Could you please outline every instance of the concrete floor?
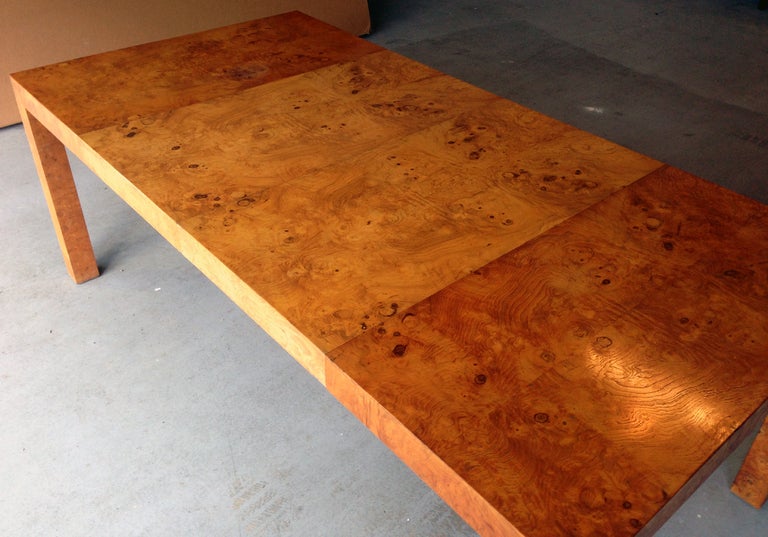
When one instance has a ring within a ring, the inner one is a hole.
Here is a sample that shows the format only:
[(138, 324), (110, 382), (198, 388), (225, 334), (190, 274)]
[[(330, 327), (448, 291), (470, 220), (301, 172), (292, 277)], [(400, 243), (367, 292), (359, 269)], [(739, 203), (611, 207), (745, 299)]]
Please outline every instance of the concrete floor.
[[(66, 275), (21, 127), (0, 128), (0, 185), (4, 193), (0, 221), (0, 447), (0, 537), (55, 536), (469, 536), (475, 533), (239, 310), (78, 162), (73, 164), (103, 277), (78, 287)], [(757, 1), (641, 1), (539, 2), (403, 0), (370, 0), (376, 42), (545, 113), (768, 203), (768, 12), (756, 10)], [(657, 535), (662, 537), (768, 537), (768, 507), (756, 511), (730, 494), (728, 488), (746, 451), (742, 448), (727, 460)]]

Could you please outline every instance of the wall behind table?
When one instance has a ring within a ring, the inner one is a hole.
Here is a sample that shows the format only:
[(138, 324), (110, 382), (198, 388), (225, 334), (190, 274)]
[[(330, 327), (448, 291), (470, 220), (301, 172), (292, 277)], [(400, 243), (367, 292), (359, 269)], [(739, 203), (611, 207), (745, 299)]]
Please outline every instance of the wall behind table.
[(370, 28), (367, 0), (114, 0), (107, 2), (99, 0), (2, 0), (0, 8), (0, 128), (20, 121), (8, 75), (17, 71), (105, 51), (176, 36), (294, 10), (298, 10), (357, 35), (366, 34)]

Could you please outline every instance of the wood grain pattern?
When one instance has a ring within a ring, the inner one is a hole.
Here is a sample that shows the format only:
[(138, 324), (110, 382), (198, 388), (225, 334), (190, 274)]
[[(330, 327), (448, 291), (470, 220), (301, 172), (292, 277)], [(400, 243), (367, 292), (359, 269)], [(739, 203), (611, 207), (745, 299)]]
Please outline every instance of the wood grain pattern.
[[(452, 469), (526, 536), (635, 535), (768, 397), (768, 328), (764, 320), (768, 305), (768, 209), (668, 167), (619, 192), (391, 319), (329, 354), (341, 372), (327, 371), (328, 388), (336, 394), (337, 375), (346, 375)], [(461, 513), (463, 498), (447, 498)], [(349, 386), (337, 397), (355, 400)]]
[(658, 162), (548, 118), (384, 50), (344, 63), (155, 117), (146, 117), (83, 135), (85, 141), (173, 219), (326, 352), (401, 309), (411, 305), (659, 166)]
[(123, 122), (130, 116), (150, 115), (225, 95), (235, 94), (245, 89), (364, 55), (376, 51), (379, 47), (298, 12), (286, 14), (86, 57), (16, 73), (11, 76), (74, 131), (80, 133)]
[(768, 224), (768, 209), (661, 163), (549, 118), (295, 13), (16, 73), (13, 82), (55, 222), (75, 280), (94, 276), (95, 263), (61, 142), (258, 323), (456, 509), (483, 536), (650, 535), (736, 444), (768, 413)]
[(768, 419), (765, 420), (731, 488), (733, 492), (755, 508), (761, 508), (768, 498)]

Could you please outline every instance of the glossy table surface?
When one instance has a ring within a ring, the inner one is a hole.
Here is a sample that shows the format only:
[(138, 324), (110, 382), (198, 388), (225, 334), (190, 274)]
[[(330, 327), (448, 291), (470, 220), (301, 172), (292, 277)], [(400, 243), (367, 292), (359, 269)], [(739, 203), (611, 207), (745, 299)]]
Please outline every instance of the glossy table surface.
[(79, 282), (98, 274), (71, 179), (62, 162), (62, 142), (230, 297), (388, 445), (482, 535), (571, 536), (651, 534), (749, 430), (759, 426), (768, 405), (768, 208), (632, 151), (549, 118), (294, 12), (283, 15), (13, 74), (13, 83), (70, 274)]

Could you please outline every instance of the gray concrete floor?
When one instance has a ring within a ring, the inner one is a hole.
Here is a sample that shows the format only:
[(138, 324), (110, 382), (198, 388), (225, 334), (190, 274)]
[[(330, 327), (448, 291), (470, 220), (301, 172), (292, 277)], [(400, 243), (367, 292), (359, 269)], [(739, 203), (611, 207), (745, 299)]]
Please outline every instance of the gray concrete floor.
[[(0, 128), (0, 184), (3, 194), (0, 225), (0, 536), (474, 536), (461, 520), (255, 325), (78, 162), (72, 162), (103, 276), (78, 287), (66, 275), (21, 127)], [(370, 0), (376, 42), (545, 113), (768, 203), (768, 13), (756, 10), (757, 1), (643, 1), (537, 2), (402, 0)], [(661, 530), (659, 536), (768, 537), (768, 507), (757, 511), (731, 495), (728, 488), (746, 451), (742, 448), (729, 458)]]

